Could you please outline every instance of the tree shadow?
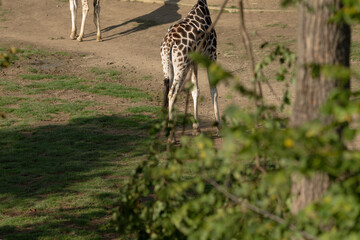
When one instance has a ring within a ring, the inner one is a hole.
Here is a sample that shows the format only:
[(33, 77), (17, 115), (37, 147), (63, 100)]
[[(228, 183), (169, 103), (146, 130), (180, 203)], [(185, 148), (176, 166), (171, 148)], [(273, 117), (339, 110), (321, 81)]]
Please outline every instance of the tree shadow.
[[(101, 206), (109, 206), (115, 197), (109, 193), (99, 191), (93, 194), (94, 202), (101, 203), (96, 206), (87, 206), (93, 210), (80, 210), (72, 216), (72, 209), (67, 206), (62, 211), (60, 206), (43, 207), (42, 209), (33, 209), (37, 202), (46, 200), (51, 202), (52, 198), (60, 200), (71, 195), (83, 194), (82, 187), (89, 187), (89, 181), (96, 179), (109, 179), (108, 183), (118, 189), (118, 183), (130, 173), (125, 171), (123, 175), (117, 171), (114, 179), (114, 169), (126, 168), (130, 161), (137, 156), (144, 156), (147, 152), (149, 139), (145, 133), (154, 121), (152, 116), (140, 115), (133, 115), (126, 117), (112, 115), (76, 119), (66, 125), (53, 125), (41, 126), (33, 128), (21, 127), (14, 129), (0, 130), (0, 199), (1, 205), (0, 209), (3, 220), (17, 217), (27, 219), (32, 216), (47, 219), (40, 223), (25, 225), (19, 229), (16, 224), (0, 224), (0, 239), (36, 239), (40, 237), (51, 237), (62, 232), (75, 232), (74, 237), (89, 234), (89, 224), (95, 229), (99, 227), (93, 221), (110, 213)], [(51, 203), (57, 205), (58, 200)]]
[[(113, 33), (108, 36), (103, 36), (103, 41), (108, 41), (119, 37), (124, 36), (141, 31), (145, 30), (152, 27), (159, 25), (172, 23), (180, 19), (181, 15), (178, 13), (179, 7), (177, 4), (180, 0), (166, 0), (163, 6), (149, 13), (135, 18), (127, 21), (120, 24), (113, 25), (102, 29), (102, 33), (112, 32), (121, 27), (134, 23), (138, 24), (137, 26), (127, 30)], [(89, 36), (93, 36), (97, 33), (94, 32), (89, 34)]]

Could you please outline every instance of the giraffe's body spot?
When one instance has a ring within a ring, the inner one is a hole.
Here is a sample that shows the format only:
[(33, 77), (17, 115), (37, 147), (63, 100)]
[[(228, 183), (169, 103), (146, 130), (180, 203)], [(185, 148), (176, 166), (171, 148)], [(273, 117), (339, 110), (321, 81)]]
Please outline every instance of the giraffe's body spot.
[(173, 35), (173, 39), (174, 38), (178, 39), (182, 37), (177, 33), (174, 33)]

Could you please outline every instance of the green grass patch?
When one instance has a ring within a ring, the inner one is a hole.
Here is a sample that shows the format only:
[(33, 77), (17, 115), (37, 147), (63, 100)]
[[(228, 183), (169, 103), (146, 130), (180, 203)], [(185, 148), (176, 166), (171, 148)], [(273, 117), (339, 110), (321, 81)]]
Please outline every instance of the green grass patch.
[(134, 107), (130, 107), (126, 109), (127, 112), (136, 113), (148, 113), (159, 114), (161, 111), (161, 107), (155, 106), (138, 106)]
[(32, 100), (33, 101), (23, 102), (19, 103), (18, 106), (13, 107), (9, 108), (5, 107), (1, 107), (0, 111), (7, 113), (10, 113), (15, 116), (19, 118), (23, 118), (28, 120), (32, 119), (40, 121), (44, 121), (53, 119), (57, 114), (63, 113), (68, 114), (72, 116), (76, 116), (88, 113), (85, 109), (96, 104), (94, 102), (84, 101), (80, 101), (70, 102), (62, 100), (44, 100), (40, 101)]
[(269, 24), (264, 26), (267, 27), (275, 27), (286, 28), (289, 26), (287, 24), (277, 23), (273, 24)]
[(290, 45), (296, 43), (297, 40), (295, 39), (287, 39), (289, 40), (285, 40), (273, 42), (268, 44), (269, 47), (275, 47), (273, 46), (283, 45), (288, 47)]
[[(22, 78), (23, 79), (31, 80), (35, 80), (52, 79), (60, 79), (69, 78), (64, 76), (59, 76), (47, 74), (23, 74), (18, 76)], [(72, 78), (71, 76), (70, 78)]]
[(39, 49), (32, 46), (29, 46), (21, 49), (17, 49), (18, 55), (21, 57), (26, 58), (30, 58), (33, 56), (44, 57), (42, 58), (47, 57), (52, 55), (59, 56), (69, 56), (70, 54), (66, 52), (59, 51), (55, 51), (55, 52), (49, 49)]
[[(132, 115), (126, 116), (104, 115), (104, 111), (90, 111), (88, 108), (100, 103), (85, 101), (71, 101), (54, 98), (12, 97), (0, 97), (0, 111), (6, 114), (7, 118), (0, 121), (0, 202), (0, 236), (5, 239), (94, 239), (115, 238), (116, 234), (109, 221), (118, 196), (119, 188), (137, 165), (146, 157), (150, 140), (145, 134), (157, 120), (152, 116), (139, 114), (143, 112), (155, 112), (155, 108), (149, 107), (132, 109)], [(19, 76), (25, 81), (30, 80), (29, 84), (20, 87), (23, 92), (41, 94), (47, 91), (70, 89), (104, 95), (133, 97), (133, 93), (147, 96), (138, 89), (127, 87), (117, 84), (91, 82), (71, 76), (62, 76), (47, 74), (26, 74)], [(34, 124), (53, 119), (60, 114), (66, 114), (70, 119), (68, 123), (57, 125), (50, 125), (34, 127)], [(15, 83), (1, 79), (0, 88), (13, 87)]]
[(133, 101), (138, 101), (147, 99), (151, 99), (149, 95), (145, 93), (141, 90), (133, 87), (129, 87), (114, 83), (101, 83), (97, 84), (93, 87), (87, 90), (88, 91), (95, 94), (102, 95), (106, 95), (121, 98), (131, 99)]
[(0, 79), (0, 88), (1, 86), (3, 90), (8, 91), (17, 92), (21, 90), (21, 87), (16, 83), (9, 81), (5, 81), (7, 80)]
[[(153, 124), (159, 121), (155, 116), (144, 113), (156, 113), (160, 108), (148, 106), (128, 108), (126, 116), (108, 114), (110, 110), (94, 110), (97, 105), (106, 103), (94, 101), (76, 101), (72, 99), (61, 99), (54, 97), (67, 90), (129, 99), (133, 101), (150, 100), (149, 95), (136, 88), (124, 86), (114, 81), (102, 82), (84, 79), (69, 75), (45, 74), (32, 66), (27, 66), (23, 69), (26, 74), (18, 75), (17, 79), (0, 78), (0, 89), (10, 96), (0, 96), (0, 112), (5, 113), (6, 118), (0, 120), (0, 239), (116, 239), (115, 229), (108, 223), (117, 200), (119, 189), (125, 180), (142, 160), (146, 159), (150, 140), (147, 134)], [(18, 55), (18, 59), (34, 56), (47, 59), (56, 55), (67, 56), (67, 53), (55, 52), (30, 47), (21, 50)], [(110, 69), (92, 69), (94, 75), (110, 79), (120, 79), (121, 72)], [(17, 92), (13, 96), (5, 91)], [(48, 121), (52, 121), (50, 125), (46, 125)], [(21, 94), (26, 97), (17, 97)]]
[(69, 56), (70, 54), (66, 52), (55, 52), (56, 55), (63, 56)]
[(33, 82), (22, 87), (22, 90), (24, 94), (36, 94), (43, 93), (47, 91), (60, 90), (71, 90), (86, 91), (90, 87), (83, 84), (81, 84), (87, 81), (85, 80), (70, 76), (59, 76), (43, 74), (37, 74), (33, 76), (31, 75), (22, 75), (23, 79), (35, 80), (52, 79), (54, 79), (52, 81), (44, 82)]
[(143, 80), (150, 80), (154, 77), (151, 75), (147, 75), (143, 77)]
[(47, 50), (42, 49), (38, 49), (31, 46), (29, 46), (27, 47), (22, 49), (18, 49), (18, 52), (21, 57), (28, 58), (34, 55), (42, 57), (45, 57), (51, 55), (51, 52)]
[(74, 118), (69, 124), (56, 126), (28, 127), (8, 127), (0, 129), (0, 179), (1, 183), (0, 188), (0, 231), (3, 239), (103, 239), (110, 235), (114, 238), (114, 231), (108, 222), (117, 197), (119, 186), (146, 154), (149, 139), (129, 132), (143, 130), (144, 124), (152, 120), (147, 116), (136, 115), (136, 117), (104, 116), (81, 118)]
[[(24, 74), (18, 76), (22, 78), (22, 79), (35, 81), (26, 85), (21, 88), (24, 94), (36, 94), (43, 93), (47, 91), (58, 90), (76, 90), (90, 93), (100, 95), (104, 95), (121, 98), (130, 99), (133, 101), (149, 100), (152, 98), (141, 90), (133, 87), (129, 87), (116, 83), (112, 83), (104, 82), (100, 83), (90, 86), (88, 81), (72, 76), (62, 76), (47, 74)], [(13, 90), (17, 90), (16, 85), (12, 84), (8, 82), (0, 82), (0, 86), (2, 85), (7, 87), (11, 87)], [(40, 81), (38, 80), (52, 80), (50, 81)]]
[(28, 70), (29, 72), (34, 73), (38, 73), (38, 70), (36, 68), (30, 67)]
[(95, 67), (91, 69), (91, 72), (98, 76), (97, 80), (98, 79), (103, 79), (107, 77), (109, 77), (113, 79), (119, 79), (121, 75), (121, 72), (118, 71), (113, 69), (100, 69)]
[[(156, 114), (160, 111), (159, 107), (146, 106), (132, 107), (126, 110), (126, 116), (112, 115), (107, 108), (99, 110), (96, 106), (108, 103), (101, 97), (101, 101), (76, 101), (61, 94), (69, 89), (71, 94), (90, 93), (96, 95), (104, 95), (136, 101), (150, 100), (150, 96), (139, 89), (117, 83), (122, 76), (121, 72), (111, 69), (92, 68), (93, 76), (105, 78), (106, 81), (89, 80), (69, 75), (45, 74), (32, 65), (22, 65), (23, 58), (41, 59), (45, 61), (56, 56), (67, 56), (67, 53), (57, 52), (29, 47), (23, 49), (17, 54), (22, 72), (16, 79), (3, 77), (0, 81), (0, 90), (5, 93), (0, 98), (0, 112), (5, 113), (6, 118), (0, 120), (0, 239), (116, 239), (115, 231), (109, 222), (116, 203), (119, 191), (124, 181), (142, 160), (146, 159), (150, 140), (147, 134), (153, 124), (159, 121)], [(145, 76), (148, 80), (152, 76)]]
[(0, 6), (0, 22), (8, 21), (7, 20), (5, 17), (5, 15), (9, 13), (9, 11), (1, 8)]
[(20, 101), (27, 100), (28, 98), (17, 97), (7, 96), (0, 96), (0, 107), (2, 107), (8, 105), (16, 104)]

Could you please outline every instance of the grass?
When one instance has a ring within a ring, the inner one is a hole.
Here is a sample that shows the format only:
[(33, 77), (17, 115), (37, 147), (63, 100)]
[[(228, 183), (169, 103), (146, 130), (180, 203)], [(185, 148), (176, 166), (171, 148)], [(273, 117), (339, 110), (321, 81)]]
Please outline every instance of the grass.
[(38, 73), (38, 70), (36, 68), (30, 67), (28, 70), (29, 72), (34, 73)]
[(51, 54), (48, 50), (40, 49), (35, 48), (31, 46), (29, 46), (23, 49), (18, 49), (19, 55), (22, 57), (26, 58), (30, 58), (30, 57), (35, 55), (41, 57), (45, 57), (51, 55)]
[(286, 39), (288, 40), (284, 40), (273, 42), (268, 44), (269, 47), (273, 47), (279, 45), (283, 45), (287, 47), (288, 47), (293, 44), (296, 43), (297, 40), (295, 39)]
[(18, 97), (4, 96), (0, 96), (0, 107), (2, 107), (8, 105), (16, 104), (20, 101), (25, 100), (27, 100), (27, 98)]
[(110, 69), (100, 69), (95, 67), (91, 69), (91, 72), (98, 76), (98, 77), (96, 78), (101, 80), (107, 77), (110, 77), (112, 79), (119, 79), (122, 73), (116, 70)]
[(126, 109), (127, 112), (134, 113), (148, 113), (159, 114), (161, 112), (161, 108), (156, 106), (138, 106), (134, 107), (130, 107)]
[(146, 151), (147, 139), (133, 134), (126, 133), (129, 128), (135, 131), (144, 123), (134, 118), (130, 119), (116, 116), (100, 116), (102, 117), (75, 118), (69, 123), (65, 125), (55, 126), (8, 128), (0, 130), (0, 151), (1, 173), (0, 199), (2, 203), (0, 207), (0, 236), (5, 239), (99, 239), (101, 235), (113, 233), (113, 229), (109, 224), (108, 219), (117, 197), (117, 192), (125, 177), (129, 175)]
[(3, 79), (0, 79), (0, 87), (2, 87), (2, 89), (6, 91), (17, 92), (21, 90), (21, 86), (20, 86), (17, 84), (11, 81), (7, 81)]
[(127, 87), (119, 84), (113, 83), (100, 83), (96, 85), (88, 90), (89, 92), (100, 95), (106, 95), (121, 98), (131, 99), (134, 102), (147, 99), (151, 99), (149, 95), (140, 90), (136, 88), (131, 87)]
[(0, 22), (4, 22), (8, 20), (5, 18), (5, 15), (9, 13), (9, 11), (7, 10), (5, 10), (1, 8), (1, 3), (0, 6)]
[[(48, 50), (44, 49), (39, 49), (32, 46), (29, 46), (21, 49), (19, 48), (16, 49), (16, 54), (12, 55), (12, 57), (10, 61), (10, 66), (14, 61), (18, 61), (21, 58), (31, 59), (34, 55), (35, 56), (43, 58), (47, 57), (51, 55), (56, 56), (66, 56), (69, 54), (65, 52), (52, 52)], [(0, 47), (0, 53), (3, 52), (9, 52), (9, 50), (8, 48)]]
[(35, 94), (44, 93), (49, 91), (60, 90), (71, 90), (86, 91), (89, 87), (81, 83), (85, 83), (87, 81), (84, 79), (82, 79), (71, 76), (60, 76), (44, 74), (37, 74), (35, 75), (21, 75), (22, 78), (28, 80), (41, 80), (45, 79), (53, 81), (35, 82), (31, 82), (27, 84), (22, 87), (22, 92), (27, 95), (31, 94)]
[(25, 119), (26, 118), (27, 120), (32, 119), (40, 121), (45, 121), (53, 119), (57, 114), (62, 113), (72, 115), (70, 116), (82, 115), (90, 112), (85, 110), (90, 106), (92, 106), (96, 103), (87, 101), (82, 101), (70, 102), (62, 100), (52, 99), (49, 101), (48, 99), (44, 100), (37, 101), (32, 98), (32, 101), (20, 102), (17, 107), (12, 107), (8, 108), (4, 107), (0, 107), (0, 111), (6, 113), (10, 113), (14, 116)]
[(277, 23), (273, 24), (269, 24), (264, 26), (267, 27), (275, 27), (286, 28), (289, 26), (287, 24)]
[[(135, 102), (143, 100), (151, 100), (150, 96), (139, 89), (133, 87), (129, 87), (122, 85), (118, 83), (104, 82), (97, 83), (91, 86), (87, 85), (87, 81), (83, 79), (72, 76), (67, 76), (61, 75), (61, 76), (49, 74), (23, 74), (18, 76), (25, 80), (30, 80), (34, 81), (22, 87), (22, 92), (25, 94), (36, 94), (43, 93), (47, 91), (58, 90), (76, 90), (90, 93), (100, 95), (105, 95), (120, 98), (130, 99), (131, 101)], [(109, 77), (118, 76), (119, 72), (112, 70), (104, 72), (95, 72), (96, 75), (107, 74)], [(35, 80), (50, 80), (52, 81), (38, 82)], [(1, 83), (3, 84), (7, 84), (11, 85), (11, 83)], [(19, 88), (15, 89), (13, 90), (21, 90)]]
[(149, 80), (153, 79), (153, 76), (151, 75), (147, 75), (143, 77), (143, 80)]
[[(119, 79), (118, 80), (101, 82), (82, 78), (76, 76), (45, 73), (28, 65), (21, 65), (21, 57), (35, 56), (39, 58), (51, 58), (59, 54), (50, 51), (28, 47), (21, 52), (18, 59), (20, 68), (19, 72), (29, 72), (12, 78), (4, 77), (0, 79), (0, 112), (6, 113), (6, 119), (0, 119), (0, 239), (115, 239), (116, 234), (110, 222), (112, 212), (116, 204), (119, 190), (126, 179), (140, 162), (146, 158), (150, 139), (146, 134), (152, 125), (158, 121), (156, 116), (160, 111), (159, 107), (144, 105), (129, 107), (123, 116), (121, 112), (116, 115), (109, 110), (96, 107), (107, 105), (95, 96), (106, 95), (122, 101), (126, 99), (133, 101), (149, 100), (149, 96), (139, 89), (116, 83), (123, 78), (121, 73), (112, 69), (92, 69), (93, 79), (98, 76), (102, 76), (107, 80)], [(61, 93), (69, 90), (80, 93), (92, 93), (95, 97), (90, 101), (65, 98)]]

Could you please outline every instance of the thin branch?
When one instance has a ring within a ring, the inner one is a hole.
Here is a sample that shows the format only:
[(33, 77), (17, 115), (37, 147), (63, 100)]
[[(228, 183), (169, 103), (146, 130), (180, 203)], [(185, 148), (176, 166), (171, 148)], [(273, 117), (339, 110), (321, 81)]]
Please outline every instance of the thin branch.
[[(252, 47), (249, 36), (246, 30), (244, 16), (243, 0), (239, 0), (239, 7), (240, 27), (240, 31), (243, 43), (244, 43), (249, 59), (250, 59), (252, 76), (254, 80), (254, 92), (257, 93), (257, 87), (259, 91), (259, 95), (263, 98), (263, 94), (262, 89), (261, 82), (257, 80), (255, 72), (255, 62)], [(256, 106), (258, 106), (258, 102), (256, 98), (255, 101)]]
[(267, 173), (265, 169), (261, 166), (260, 161), (260, 159), (258, 155), (256, 155), (256, 160), (255, 158), (256, 162), (256, 168), (261, 172), (264, 174), (266, 174)]
[(277, 100), (281, 103), (282, 102), (281, 98), (277, 95), (275, 91), (271, 85), (268, 81), (264, 82), (266, 83), (270, 90), (270, 91)]
[[(214, 188), (223, 194), (229, 199), (235, 203), (240, 205), (256, 213), (274, 221), (282, 225), (286, 225), (287, 223), (284, 219), (269, 212), (249, 203), (244, 199), (240, 199), (236, 196), (227, 191), (226, 189), (217, 183), (213, 180), (205, 177), (205, 181), (212, 185)], [(290, 230), (297, 232), (298, 232), (305, 238), (311, 240), (315, 240), (316, 238), (312, 235), (304, 231), (298, 229), (295, 225), (291, 224), (289, 226)]]

